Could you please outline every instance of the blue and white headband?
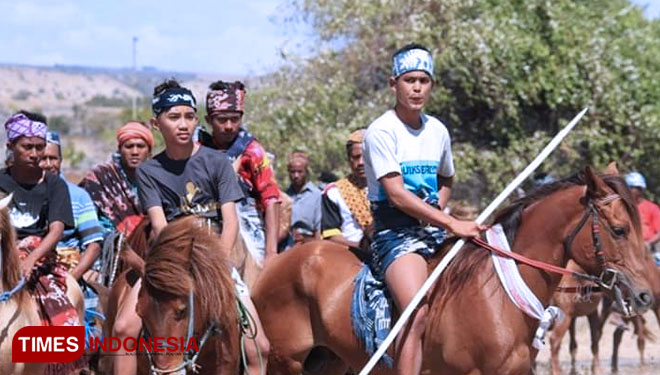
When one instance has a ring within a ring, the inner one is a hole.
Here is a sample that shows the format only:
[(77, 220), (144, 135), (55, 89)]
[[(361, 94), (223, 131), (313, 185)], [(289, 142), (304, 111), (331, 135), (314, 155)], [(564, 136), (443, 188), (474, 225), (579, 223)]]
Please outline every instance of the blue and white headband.
[(183, 105), (191, 107), (196, 111), (196, 101), (191, 91), (185, 88), (178, 87), (176, 88), (169, 88), (162, 93), (154, 97), (152, 101), (152, 109), (155, 116), (157, 116), (164, 110), (176, 106)]
[(392, 70), (392, 74), (395, 78), (410, 71), (420, 70), (426, 72), (432, 79), (434, 76), (434, 68), (433, 59), (430, 53), (424, 49), (416, 48), (417, 49), (412, 49), (401, 52), (393, 56)]

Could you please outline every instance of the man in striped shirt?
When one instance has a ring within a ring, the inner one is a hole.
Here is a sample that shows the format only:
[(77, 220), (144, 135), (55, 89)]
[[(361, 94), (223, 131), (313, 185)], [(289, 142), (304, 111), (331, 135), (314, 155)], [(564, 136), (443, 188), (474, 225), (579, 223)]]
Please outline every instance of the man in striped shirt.
[[(79, 262), (69, 265), (74, 267), (70, 272), (78, 280), (90, 269), (100, 254), (103, 237), (103, 230), (99, 222), (95, 207), (89, 195), (85, 190), (61, 177), (66, 183), (70, 197), (74, 219), (75, 227), (64, 231), (62, 239), (57, 245), (58, 253), (63, 254), (62, 249), (78, 249), (81, 254)], [(60, 138), (57, 132), (47, 131), (47, 144), (40, 166), (47, 172), (59, 175), (62, 161)]]

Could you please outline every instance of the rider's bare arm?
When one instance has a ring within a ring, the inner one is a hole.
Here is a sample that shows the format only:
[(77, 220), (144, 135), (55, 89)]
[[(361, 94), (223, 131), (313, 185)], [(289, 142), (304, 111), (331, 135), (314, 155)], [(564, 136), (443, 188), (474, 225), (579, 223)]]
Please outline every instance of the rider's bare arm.
[(49, 226), (48, 233), (43, 238), (40, 243), (23, 261), (22, 268), (22, 272), (24, 276), (29, 276), (32, 268), (38, 259), (55, 249), (57, 242), (61, 239), (64, 228), (64, 224), (60, 221), (54, 221)]
[(163, 210), (162, 206), (153, 206), (148, 208), (147, 212), (150, 222), (152, 226), (152, 230), (155, 237), (167, 226), (167, 220)]
[(445, 177), (437, 174), (438, 188), (439, 186), (438, 197), (438, 206), (443, 210), (446, 206), (451, 194), (451, 188), (453, 185), (453, 176), (449, 177)]
[(266, 245), (265, 243), (266, 259), (277, 254), (278, 234), (279, 229), (280, 211), (281, 202), (272, 202), (266, 206), (265, 211), (265, 217)]
[(460, 237), (476, 237), (485, 227), (477, 225), (475, 222), (458, 220), (446, 214), (440, 210), (429, 205), (411, 192), (405, 189), (402, 177), (399, 173), (390, 173), (378, 179), (385, 191), (391, 204), (405, 213), (427, 223), (432, 225), (446, 228)]
[(99, 242), (94, 242), (87, 245), (87, 246), (82, 254), (78, 265), (74, 269), (71, 273), (76, 280), (81, 280), (80, 279), (92, 266), (95, 261), (101, 253), (101, 247)]
[(221, 247), (227, 257), (229, 257), (236, 240), (238, 232), (238, 220), (236, 212), (235, 203), (233, 202), (228, 202), (221, 205), (222, 224), (222, 230), (220, 242)]

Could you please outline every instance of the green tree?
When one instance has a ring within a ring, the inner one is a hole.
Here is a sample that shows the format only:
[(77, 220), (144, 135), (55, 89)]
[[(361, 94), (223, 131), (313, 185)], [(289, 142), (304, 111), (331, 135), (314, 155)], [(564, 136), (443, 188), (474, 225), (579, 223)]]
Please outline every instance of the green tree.
[[(251, 129), (269, 149), (282, 159), (296, 148), (310, 151), (313, 170), (344, 170), (343, 142), (350, 131), (366, 126), (394, 102), (387, 83), (391, 55), (397, 48), (414, 41), (430, 46), (434, 53), (437, 84), (427, 112), (442, 119), (452, 134), (457, 172), (456, 196), (479, 204), (491, 198), (536, 155), (553, 134), (585, 106), (591, 107), (588, 115), (541, 168), (557, 176), (568, 174), (587, 164), (603, 167), (611, 160), (618, 160), (623, 170), (637, 169), (646, 174), (652, 193), (660, 194), (660, 164), (655, 162), (660, 150), (658, 135), (660, 128), (660, 86), (656, 83), (660, 68), (660, 22), (643, 18), (641, 9), (624, 0), (571, 1), (567, 0), (468, 0), (422, 1), (400, 0), (293, 0), (290, 5), (292, 19), (303, 19), (313, 26), (316, 38), (311, 59), (289, 58), (286, 66), (261, 81), (258, 89), (247, 95), (247, 113)], [(276, 165), (282, 177), (285, 162)]]

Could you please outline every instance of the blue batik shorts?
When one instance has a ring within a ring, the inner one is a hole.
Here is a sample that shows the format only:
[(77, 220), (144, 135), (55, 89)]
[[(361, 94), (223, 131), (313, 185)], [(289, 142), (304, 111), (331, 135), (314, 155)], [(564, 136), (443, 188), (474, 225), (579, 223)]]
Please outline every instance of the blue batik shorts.
[(371, 244), (372, 256), (372, 262), (371, 267), (375, 277), (381, 281), (385, 281), (385, 273), (388, 267), (393, 263), (395, 259), (407, 254), (416, 253), (427, 259), (435, 253), (437, 247), (443, 242), (446, 237), (446, 232), (444, 229), (430, 226), (424, 227), (406, 227), (391, 229), (387, 229), (376, 232), (373, 236)]

